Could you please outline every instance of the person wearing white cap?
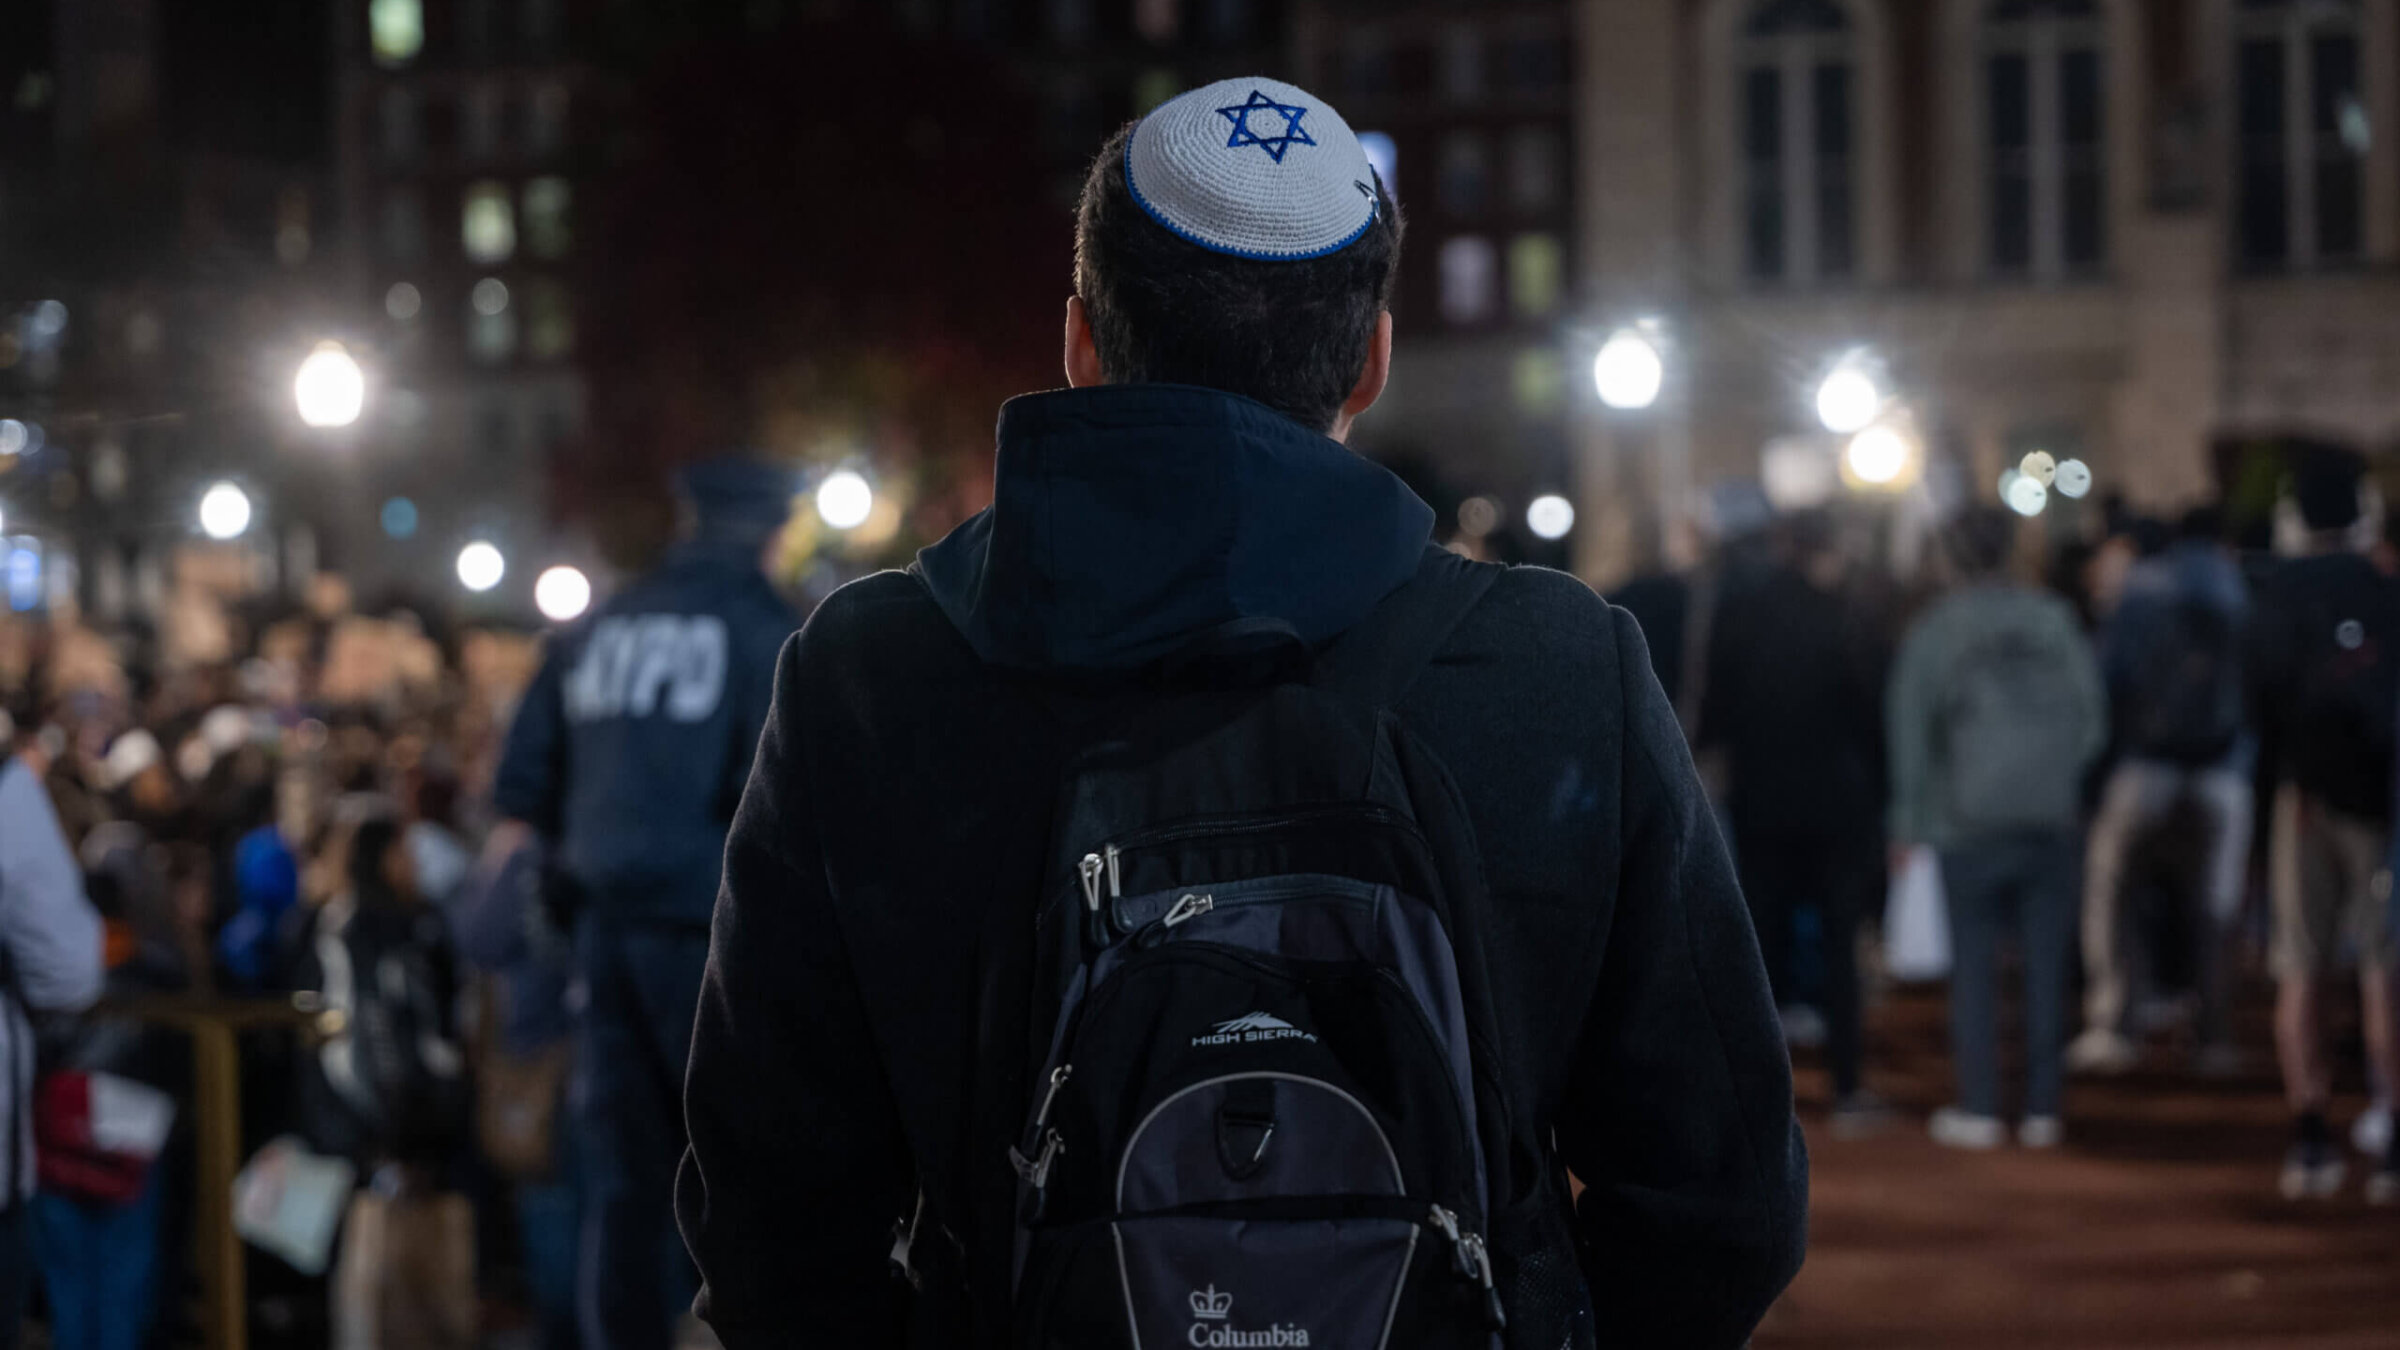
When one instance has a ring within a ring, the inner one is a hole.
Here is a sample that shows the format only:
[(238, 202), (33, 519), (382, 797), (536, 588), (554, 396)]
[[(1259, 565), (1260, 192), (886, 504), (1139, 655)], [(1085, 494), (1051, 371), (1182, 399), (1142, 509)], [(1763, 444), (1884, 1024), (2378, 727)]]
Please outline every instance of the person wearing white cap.
[(769, 718), (728, 843), (690, 1060), (678, 1219), (705, 1282), (698, 1308), (731, 1350), (794, 1344), (1283, 1347), (1739, 1347), (1801, 1261), (1807, 1172), (1783, 1043), (1750, 921), (1683, 740), (1633, 621), (1563, 574), (1469, 562), (1432, 545), (1433, 510), (1345, 443), (1391, 380), (1401, 214), (1340, 113), (1298, 86), (1248, 77), (1174, 97), (1102, 146), (1082, 191), (1063, 354), (1069, 389), (1014, 398), (1000, 412), (994, 505), (896, 571), (833, 594), (784, 650)]

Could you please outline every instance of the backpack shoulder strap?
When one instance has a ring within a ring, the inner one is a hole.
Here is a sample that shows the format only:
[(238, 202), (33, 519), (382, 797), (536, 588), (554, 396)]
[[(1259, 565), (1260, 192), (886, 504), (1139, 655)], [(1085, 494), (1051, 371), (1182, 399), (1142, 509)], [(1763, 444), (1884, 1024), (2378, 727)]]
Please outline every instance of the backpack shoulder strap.
[(1430, 545), (1416, 575), (1384, 598), (1374, 609), (1318, 656), (1310, 681), (1317, 688), (1358, 698), (1373, 707), (1384, 708), (1400, 702), (1461, 621), (1478, 605), (1505, 567), (1473, 561)]

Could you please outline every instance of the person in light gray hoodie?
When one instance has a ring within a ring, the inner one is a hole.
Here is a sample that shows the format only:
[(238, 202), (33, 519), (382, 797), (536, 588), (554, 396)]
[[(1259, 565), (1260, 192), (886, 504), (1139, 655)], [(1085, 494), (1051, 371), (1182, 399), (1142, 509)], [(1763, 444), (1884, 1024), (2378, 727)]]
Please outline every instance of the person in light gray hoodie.
[(82, 877), (39, 776), (21, 757), (0, 764), (0, 981), (7, 993), (5, 1012), (0, 1012), (0, 1061), (6, 1064), (8, 1162), (4, 1193), (0, 1193), (0, 1350), (15, 1350), (32, 1271), (28, 1238), (28, 1203), (36, 1184), (32, 1114), (36, 1043), (28, 1012), (80, 1011), (99, 998), (104, 972), (101, 920), (85, 896)]
[(1896, 854), (1919, 844), (1938, 849), (1954, 948), (1949, 1010), (1959, 1101), (1935, 1113), (1930, 1127), (1937, 1143), (1989, 1149), (2003, 1142), (1998, 1045), (1998, 965), (2000, 944), (2013, 932), (2023, 948), (2028, 1085), (2018, 1140), (2029, 1147), (2051, 1147), (2061, 1139), (2069, 974), (2080, 890), (2079, 861), (2082, 775), (2106, 743), (2105, 689), (2090, 644), (2065, 600), (2007, 576), (2015, 522), (1998, 507), (1966, 512), (1953, 528), (1952, 543), (1964, 582), (1920, 617), (1902, 644), (1886, 700), (1892, 788), (1890, 834)]

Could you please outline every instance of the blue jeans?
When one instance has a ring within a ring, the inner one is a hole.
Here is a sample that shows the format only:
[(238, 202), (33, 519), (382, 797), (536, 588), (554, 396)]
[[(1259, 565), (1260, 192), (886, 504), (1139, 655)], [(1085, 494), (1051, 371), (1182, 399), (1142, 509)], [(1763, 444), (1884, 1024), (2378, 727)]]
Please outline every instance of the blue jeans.
[(555, 1174), (548, 1180), (517, 1183), (513, 1195), (522, 1258), (540, 1332), (540, 1350), (577, 1350), (581, 1342), (578, 1328), (577, 1277), (581, 1244), (582, 1200), (573, 1130), (559, 1129), (553, 1145)]
[(37, 1194), (31, 1201), (37, 1257), (51, 1311), (51, 1343), (59, 1350), (140, 1350), (148, 1336), (153, 1313), (160, 1246), (161, 1171), (155, 1164), (140, 1196), (126, 1205), (96, 1203), (48, 1193)]
[(671, 1218), (674, 1180), (685, 1146), (682, 1087), (710, 937), (703, 928), (623, 921), (594, 910), (579, 925), (576, 954), (587, 992), (574, 1111), (583, 1187), (579, 1314), (587, 1350), (668, 1350), (674, 1325), (698, 1283)]
[(1952, 1047), (1960, 1107), (1981, 1116), (2001, 1114), (1999, 1038), (1999, 964), (2002, 945), (2013, 935), (2021, 948), (2028, 1081), (2024, 1111), (2027, 1116), (2058, 1116), (2063, 1104), (2065, 1042), (2069, 1011), (2069, 971), (2076, 935), (2080, 883), (2077, 839), (2069, 832), (2012, 835), (1955, 845), (1940, 852), (1953, 945), (1953, 967), (1949, 990)]

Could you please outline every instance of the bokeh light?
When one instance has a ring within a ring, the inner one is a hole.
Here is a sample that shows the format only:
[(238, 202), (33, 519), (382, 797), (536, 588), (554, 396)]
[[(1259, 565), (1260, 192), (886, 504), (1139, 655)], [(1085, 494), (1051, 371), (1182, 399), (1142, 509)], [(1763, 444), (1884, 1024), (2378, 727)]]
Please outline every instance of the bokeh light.
[(198, 521), (203, 532), (210, 538), (221, 541), (236, 538), (247, 530), (253, 515), (251, 500), (241, 488), (231, 482), (218, 482), (205, 489), (198, 506)]
[(1571, 503), (1564, 497), (1556, 494), (1545, 494), (1534, 499), (1528, 506), (1526, 516), (1527, 526), (1538, 537), (1545, 540), (1563, 539), (1572, 529), (1575, 521), (1575, 512)]
[(871, 486), (863, 476), (851, 470), (838, 470), (821, 483), (815, 496), (817, 512), (827, 525), (838, 530), (850, 530), (864, 523), (874, 508), (875, 495)]
[(1610, 336), (1594, 359), (1593, 374), (1598, 394), (1607, 407), (1623, 410), (1639, 410), (1654, 404), (1663, 383), (1663, 362), (1654, 344), (1633, 329), (1621, 329)]
[(384, 503), (380, 512), (380, 524), (387, 536), (396, 540), (403, 540), (413, 537), (419, 525), (419, 510), (413, 501), (406, 497), (393, 497)]
[(456, 573), (462, 585), (471, 592), (486, 592), (498, 585), (506, 571), (505, 559), (500, 550), (488, 541), (478, 540), (463, 546), (456, 560)]
[(1818, 417), (1825, 428), (1838, 434), (1850, 434), (1864, 429), (1880, 415), (1885, 396), (1873, 375), (1856, 362), (1846, 360), (1827, 375), (1817, 389), (1814, 402)]
[(294, 381), (294, 398), (302, 421), (311, 427), (330, 428), (346, 426), (358, 420), (364, 404), (364, 373), (357, 362), (339, 342), (320, 342), (300, 366)]
[(1873, 425), (1859, 432), (1850, 441), (1845, 450), (1845, 462), (1851, 474), (1862, 484), (1879, 487), (1898, 484), (1910, 467), (1913, 452), (1908, 440), (1898, 429), (1888, 425)]
[(545, 617), (557, 622), (565, 622), (580, 616), (589, 606), (592, 596), (592, 586), (585, 574), (574, 566), (558, 565), (544, 570), (536, 580), (534, 595), (536, 606)]

